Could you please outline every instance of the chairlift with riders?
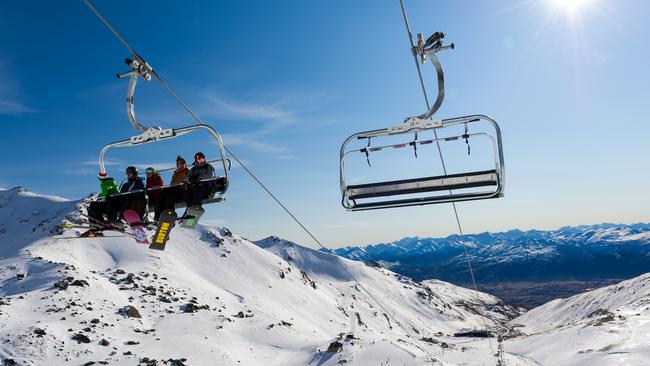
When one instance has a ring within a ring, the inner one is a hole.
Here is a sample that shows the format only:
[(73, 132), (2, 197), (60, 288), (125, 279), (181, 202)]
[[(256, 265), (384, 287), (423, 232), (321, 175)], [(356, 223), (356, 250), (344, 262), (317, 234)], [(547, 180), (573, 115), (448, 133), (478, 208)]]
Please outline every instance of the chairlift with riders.
[[(117, 75), (118, 78), (129, 78), (126, 101), (126, 106), (128, 118), (132, 126), (140, 133), (127, 139), (110, 143), (104, 146), (99, 153), (99, 164), (100, 172), (105, 173), (106, 169), (105, 158), (108, 151), (115, 148), (133, 147), (168, 140), (188, 134), (200, 131), (207, 131), (216, 143), (219, 159), (208, 161), (220, 169), (215, 168), (215, 178), (202, 180), (193, 184), (209, 187), (210, 195), (201, 201), (202, 205), (222, 202), (229, 185), (229, 172), (231, 164), (230, 160), (226, 158), (226, 151), (220, 134), (212, 127), (206, 124), (199, 124), (173, 129), (164, 129), (158, 126), (152, 127), (145, 127), (137, 120), (135, 112), (135, 100), (134, 95), (138, 80), (142, 78), (147, 81), (151, 80), (154, 72), (150, 65), (134, 52), (135, 59), (126, 59), (125, 62), (132, 70)], [(130, 195), (147, 195), (152, 191), (159, 191), (172, 188), (170, 185), (161, 187), (152, 187), (143, 192), (116, 193), (110, 197), (116, 197)], [(174, 202), (175, 208), (186, 208), (186, 202), (183, 198)], [(147, 212), (153, 211), (151, 207), (147, 207)]]

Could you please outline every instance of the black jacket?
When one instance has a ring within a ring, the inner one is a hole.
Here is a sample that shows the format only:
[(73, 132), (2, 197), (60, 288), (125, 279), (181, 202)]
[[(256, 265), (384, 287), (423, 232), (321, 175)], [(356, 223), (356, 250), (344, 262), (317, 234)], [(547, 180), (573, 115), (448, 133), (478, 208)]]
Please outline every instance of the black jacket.
[(191, 183), (195, 183), (202, 180), (212, 179), (215, 178), (215, 172), (214, 168), (207, 162), (200, 166), (196, 165), (192, 167), (187, 177), (188, 181)]
[(134, 179), (130, 180), (126, 180), (121, 184), (120, 189), (120, 193), (125, 193), (137, 191), (143, 191), (145, 190), (145, 186), (143, 180), (139, 177), (135, 177)]

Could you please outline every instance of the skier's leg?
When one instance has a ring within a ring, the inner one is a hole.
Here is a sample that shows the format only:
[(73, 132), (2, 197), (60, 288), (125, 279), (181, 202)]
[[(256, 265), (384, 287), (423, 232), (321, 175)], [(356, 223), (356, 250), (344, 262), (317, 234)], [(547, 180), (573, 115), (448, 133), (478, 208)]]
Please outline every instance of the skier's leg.
[(100, 222), (104, 222), (105, 220), (103, 215), (106, 210), (106, 202), (97, 201), (95, 202), (91, 202), (88, 208), (88, 216)]
[[(197, 204), (197, 197), (199, 196), (200, 185), (198, 184), (191, 184), (188, 188), (186, 192), (186, 203), (187, 207), (189, 207)], [(199, 203), (200, 203), (200, 199), (199, 197), (198, 202)]]
[(199, 200), (198, 204), (200, 205), (201, 201), (205, 199), (211, 198), (211, 196), (213, 196), (215, 192), (214, 187), (215, 189), (215, 182), (212, 180), (209, 181), (201, 182), (200, 187), (200, 193), (198, 198)]
[(127, 210), (131, 209), (132, 201), (132, 195), (130, 194), (125, 194), (120, 196), (119, 201), (119, 212), (118, 219), (121, 219), (123, 216), (123, 212)]
[(150, 197), (149, 202), (150, 209), (153, 208), (154, 214), (154, 220), (157, 222), (163, 209), (164, 202), (163, 201), (163, 197), (161, 196), (153, 196), (155, 197)]
[(133, 210), (138, 213), (141, 219), (144, 219), (144, 216), (146, 207), (146, 203), (144, 193), (137, 193), (134, 198), (131, 205)]
[(184, 194), (181, 186), (173, 186), (165, 189), (163, 196), (163, 209), (174, 209), (177, 201), (185, 201)]
[(208, 182), (201, 182), (196, 188), (194, 192), (193, 201), (193, 205), (197, 205), (200, 206), (202, 202), (202, 200), (208, 198), (210, 194), (211, 187), (206, 183)]
[(120, 207), (121, 203), (119, 202), (119, 198), (115, 197), (109, 197), (111, 196), (107, 197), (105, 202), (106, 210), (106, 215), (107, 219), (109, 222), (116, 221), (118, 216), (118, 211)]

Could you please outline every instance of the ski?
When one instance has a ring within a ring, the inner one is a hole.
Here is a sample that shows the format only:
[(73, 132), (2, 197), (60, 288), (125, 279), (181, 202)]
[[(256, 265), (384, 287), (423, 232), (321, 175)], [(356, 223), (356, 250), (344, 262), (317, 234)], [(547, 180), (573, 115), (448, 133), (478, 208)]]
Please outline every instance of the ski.
[[(61, 228), (83, 228), (90, 229), (86, 232), (82, 233), (82, 235), (90, 231), (106, 231), (106, 230), (119, 232), (127, 236), (133, 237), (135, 234), (127, 232), (122, 228), (99, 221), (85, 214), (79, 212), (78, 214), (83, 217), (87, 219), (87, 221), (81, 221), (81, 224), (74, 224), (80, 220), (69, 216), (65, 216), (65, 219), (73, 223), (73, 224), (61, 223), (58, 226)], [(81, 225), (82, 224), (87, 224), (87, 226)], [(94, 225), (98, 228), (93, 228)]]
[(90, 229), (80, 234), (79, 237), (84, 238), (88, 238), (101, 237), (105, 236), (103, 234), (103, 230)]
[[(82, 223), (86, 223), (92, 226), (93, 225), (101, 227), (107, 229), (107, 230), (124, 231), (124, 229), (120, 227), (112, 225), (108, 223), (100, 221), (86, 214), (79, 212), (78, 213), (78, 214), (86, 219), (86, 221), (81, 221)], [(80, 221), (79, 220), (70, 216), (65, 216), (65, 219), (72, 222), (73, 223)], [(64, 226), (68, 224), (63, 224)]]
[(140, 217), (138, 213), (132, 210), (127, 210), (122, 213), (125, 220), (126, 220), (132, 231), (134, 235), (136, 242), (143, 244), (149, 244), (146, 233), (142, 225)]
[(153, 237), (152, 244), (148, 247), (151, 249), (164, 250), (170, 234), (171, 230), (175, 225), (177, 217), (175, 210), (168, 209), (162, 212), (159, 218), (158, 227)]
[(197, 225), (200, 218), (201, 218), (205, 211), (201, 206), (195, 205), (187, 208), (185, 214), (182, 219), (181, 223), (181, 227), (184, 228), (195, 229)]

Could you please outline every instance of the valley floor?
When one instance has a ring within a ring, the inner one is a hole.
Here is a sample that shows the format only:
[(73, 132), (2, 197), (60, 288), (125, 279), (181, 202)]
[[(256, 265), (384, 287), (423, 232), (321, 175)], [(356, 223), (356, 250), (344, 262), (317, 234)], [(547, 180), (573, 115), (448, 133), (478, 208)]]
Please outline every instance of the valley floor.
[[(623, 279), (603, 279), (597, 280), (581, 281), (577, 280), (534, 282), (511, 282), (489, 283), (478, 283), (479, 290), (496, 296), (513, 305), (522, 307), (526, 309), (531, 309), (555, 299), (570, 297), (583, 292), (603, 287), (623, 281)], [(457, 284), (464, 287), (471, 288), (471, 284)]]

